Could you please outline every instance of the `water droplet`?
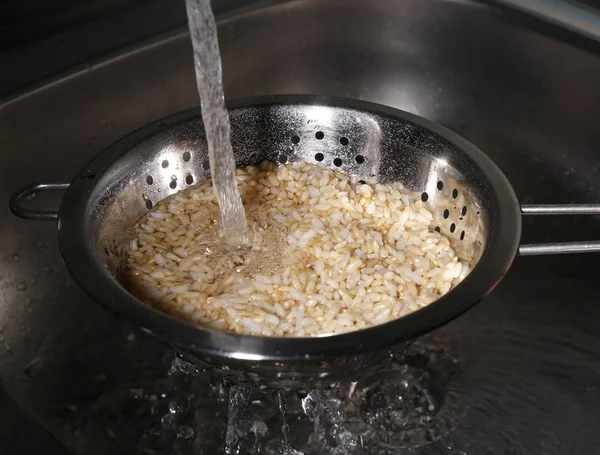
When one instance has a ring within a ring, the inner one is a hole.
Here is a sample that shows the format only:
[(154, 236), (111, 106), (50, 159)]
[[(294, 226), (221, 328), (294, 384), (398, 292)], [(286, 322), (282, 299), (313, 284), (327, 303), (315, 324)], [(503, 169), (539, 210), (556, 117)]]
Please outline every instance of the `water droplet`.
[(177, 413), (181, 411), (181, 407), (180, 404), (175, 401), (173, 401), (169, 403), (169, 411), (173, 414)]
[(16, 287), (18, 291), (25, 291), (27, 288), (27, 286), (25, 282), (21, 281), (19, 282), (18, 282)]
[(194, 431), (191, 427), (187, 426), (182, 426), (179, 431), (178, 433), (178, 437), (180, 438), (189, 439), (193, 437), (194, 435)]

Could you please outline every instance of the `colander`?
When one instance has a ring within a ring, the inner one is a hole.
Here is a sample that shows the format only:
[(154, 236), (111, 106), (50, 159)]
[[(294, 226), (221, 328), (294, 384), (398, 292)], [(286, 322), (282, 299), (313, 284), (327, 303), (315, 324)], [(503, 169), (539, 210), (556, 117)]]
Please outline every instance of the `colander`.
[[(15, 193), (10, 202), (11, 211), (22, 219), (57, 220), (59, 248), (70, 274), (94, 301), (173, 346), (184, 357), (214, 369), (237, 381), (248, 380), (273, 386), (322, 383), (350, 379), (383, 364), (382, 360), (401, 351), (408, 341), (458, 316), (492, 291), (506, 273), (517, 255), (526, 255), (600, 251), (600, 242), (520, 245), (522, 215), (579, 214), (600, 214), (600, 205), (520, 205), (509, 182), (495, 164), (471, 143), (441, 126), (400, 110), (360, 101), (306, 95), (253, 98), (229, 104), (232, 142), (237, 166), (242, 167), (268, 160), (283, 163), (302, 161), (317, 163), (366, 181), (395, 182), (420, 193), (427, 208), (434, 216), (430, 228), (444, 233), (459, 256), (471, 264), (472, 270), (462, 283), (430, 305), (401, 318), (369, 329), (326, 337), (306, 338), (281, 338), (240, 335), (194, 325), (161, 312), (135, 298), (121, 285), (122, 246), (129, 239), (131, 227), (155, 204), (170, 195), (211, 176), (199, 108), (181, 112), (141, 128), (113, 144), (92, 160), (70, 183), (34, 183)], [(25, 208), (25, 200), (40, 192), (50, 190), (67, 190), (58, 211), (36, 211)]]

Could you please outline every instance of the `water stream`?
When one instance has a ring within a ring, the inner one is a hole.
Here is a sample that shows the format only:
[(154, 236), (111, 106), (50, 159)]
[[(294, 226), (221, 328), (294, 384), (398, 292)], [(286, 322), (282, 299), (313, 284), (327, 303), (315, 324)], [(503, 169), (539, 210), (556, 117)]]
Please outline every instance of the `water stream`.
[(236, 181), (236, 167), (230, 137), (230, 122), (225, 104), (222, 77), (222, 67), (217, 35), (217, 28), (209, 0), (186, 0), (189, 30), (193, 47), (194, 64), (205, 132), (207, 138), (210, 167), (214, 190), (219, 204), (223, 233), (228, 242), (235, 245), (246, 243), (248, 230), (246, 218)]

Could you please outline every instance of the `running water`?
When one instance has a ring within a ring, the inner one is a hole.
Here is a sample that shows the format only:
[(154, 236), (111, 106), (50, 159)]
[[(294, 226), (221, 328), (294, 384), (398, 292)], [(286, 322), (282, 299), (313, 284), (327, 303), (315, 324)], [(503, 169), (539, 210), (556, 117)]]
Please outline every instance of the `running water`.
[(235, 385), (230, 387), (229, 394), (228, 419), (227, 428), (225, 439), (225, 454), (230, 455), (239, 453), (238, 446), (240, 437), (241, 429), (239, 428), (242, 415), (248, 405), (250, 394), (250, 388), (243, 386)]
[(186, 0), (188, 22), (193, 48), (195, 70), (202, 111), (202, 115), (207, 141), (211, 175), (214, 189), (220, 209), (223, 233), (230, 243), (236, 245), (246, 243), (248, 230), (246, 218), (236, 181), (236, 167), (230, 137), (230, 124), (227, 110), (225, 106), (222, 79), (222, 68), (215, 21), (209, 0)]

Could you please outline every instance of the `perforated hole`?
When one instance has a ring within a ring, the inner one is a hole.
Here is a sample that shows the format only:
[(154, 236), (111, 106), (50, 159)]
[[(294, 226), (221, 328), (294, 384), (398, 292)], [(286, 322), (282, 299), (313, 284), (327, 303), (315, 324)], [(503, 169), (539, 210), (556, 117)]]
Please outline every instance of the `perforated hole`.
[(429, 196), (427, 192), (423, 192), (421, 196), (421, 200), (424, 202), (426, 202), (428, 200)]
[(439, 233), (441, 232), (441, 229), (438, 225), (434, 230)]
[(145, 202), (146, 207), (148, 210), (152, 209), (153, 205), (152, 201), (149, 199), (148, 198)]
[(287, 163), (288, 159), (287, 155), (283, 154), (281, 154), (278, 159), (281, 164), (283, 164)]
[(153, 177), (150, 175), (148, 175), (146, 179), (146, 181), (148, 185), (152, 185), (153, 183)]
[(367, 183), (363, 180), (359, 180), (358, 183), (362, 185)]
[(365, 161), (365, 157), (361, 155), (356, 155), (355, 160), (358, 164), (363, 164)]
[(460, 237), (461, 242), (463, 239), (464, 241), (465, 235), (465, 231), (462, 231)]
[(454, 233), (456, 229), (456, 226), (453, 222), (450, 227), (450, 232), (453, 233)]
[(443, 187), (444, 185), (442, 181), (438, 181), (437, 184), (437, 188), (439, 191), (443, 190)]
[(448, 209), (445, 209), (443, 213), (443, 215), (444, 219), (448, 219), (450, 213)]
[(176, 179), (172, 179), (169, 184), (169, 186), (171, 189), (175, 189), (177, 185), (177, 181)]
[(185, 153), (184, 151), (182, 158), (184, 162), (186, 162), (190, 161), (191, 157), (191, 156), (190, 152), (186, 151)]
[(193, 176), (191, 175), (187, 175), (185, 181), (187, 182), (185, 183), (189, 185), (193, 184), (194, 180)]
[(463, 206), (461, 213), (463, 217), (466, 215), (467, 211), (467, 206)]
[(163, 160), (161, 164), (161, 165), (163, 168), (167, 168), (169, 165), (169, 161), (167, 160)]
[(315, 137), (316, 139), (321, 140), (324, 138), (324, 133), (322, 131), (318, 131), (317, 133), (316, 131)]
[(452, 196), (455, 200), (458, 196), (458, 190), (456, 189), (454, 189), (452, 193)]
[(300, 140), (300, 137), (297, 135), (293, 135), (291, 138), (292, 143), (295, 144), (299, 144)]
[(341, 137), (340, 140), (340, 144), (343, 146), (345, 146), (349, 144), (349, 139), (346, 137)]
[(336, 158), (333, 160), (333, 164), (338, 167), (342, 166), (343, 162), (341, 158)]
[(202, 166), (204, 170), (208, 170), (210, 167), (210, 165), (209, 160), (205, 160), (202, 165)]
[(319, 153), (315, 154), (315, 160), (319, 162), (320, 162), (324, 160), (324, 155), (322, 153)]

